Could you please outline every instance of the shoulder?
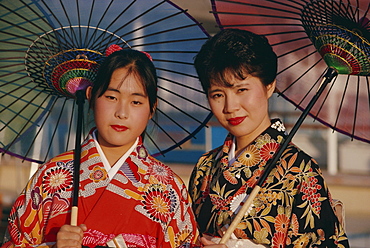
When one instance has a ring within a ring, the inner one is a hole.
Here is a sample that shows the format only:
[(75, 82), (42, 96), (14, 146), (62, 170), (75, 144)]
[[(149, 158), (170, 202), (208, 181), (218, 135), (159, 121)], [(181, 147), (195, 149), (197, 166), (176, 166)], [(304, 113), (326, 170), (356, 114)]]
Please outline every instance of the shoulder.
[(318, 165), (315, 159), (310, 155), (301, 149), (296, 145), (294, 143), (290, 143), (287, 147), (283, 153), (281, 157), (284, 160), (289, 164), (296, 167), (302, 167), (303, 164), (305, 168), (305, 169), (309, 170), (313, 169), (316, 170), (320, 170)]
[(74, 154), (74, 152), (72, 151), (68, 151), (51, 158), (50, 160), (39, 166), (38, 172), (41, 173), (39, 172), (47, 170), (50, 168), (56, 168), (62, 166), (67, 163), (72, 163), (73, 166)]
[(221, 151), (223, 146), (219, 146), (219, 147), (213, 149), (203, 154), (198, 160), (197, 165), (203, 164), (208, 161), (214, 160), (218, 158), (219, 154)]
[(288, 146), (285, 149), (282, 155), (282, 157), (295, 156), (299, 156), (301, 160), (302, 159), (306, 159), (304, 160), (311, 159), (312, 159), (312, 156), (311, 156), (294, 143), (290, 142)]

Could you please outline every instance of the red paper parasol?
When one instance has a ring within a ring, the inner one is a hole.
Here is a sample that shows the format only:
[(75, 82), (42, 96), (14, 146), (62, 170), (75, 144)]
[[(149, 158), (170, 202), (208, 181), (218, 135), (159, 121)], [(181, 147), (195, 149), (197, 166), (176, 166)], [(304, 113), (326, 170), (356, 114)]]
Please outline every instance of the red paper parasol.
[(316, 93), (321, 81), (322, 76), (328, 68), (332, 68), (339, 74), (323, 92), (309, 112), (309, 115), (335, 130), (356, 139), (370, 143), (370, 92), (369, 88), (370, 62), (370, 40), (369, 5), (368, 1), (330, 0), (296, 0), (292, 1), (284, 0), (247, 0), (231, 1), (217, 0), (212, 2), (214, 13), (221, 28), (234, 28), (245, 29), (266, 36), (277, 54), (279, 65), (277, 83), (278, 93), (302, 110), (306, 109), (310, 101)]

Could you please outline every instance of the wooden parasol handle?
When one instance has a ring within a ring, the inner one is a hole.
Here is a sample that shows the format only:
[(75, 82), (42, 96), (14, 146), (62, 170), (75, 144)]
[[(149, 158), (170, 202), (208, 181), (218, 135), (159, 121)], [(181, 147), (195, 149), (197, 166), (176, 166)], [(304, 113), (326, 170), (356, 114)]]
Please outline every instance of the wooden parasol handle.
[(72, 206), (71, 211), (71, 216), (70, 225), (75, 226), (77, 226), (78, 209), (78, 207), (76, 206)]
[(248, 210), (251, 206), (254, 199), (257, 195), (261, 187), (257, 185), (256, 185), (249, 196), (248, 197), (246, 201), (242, 207), (239, 211), (221, 239), (219, 244), (226, 244), (226, 243), (229, 239), (236, 228), (237, 226), (245, 215), (248, 215)]

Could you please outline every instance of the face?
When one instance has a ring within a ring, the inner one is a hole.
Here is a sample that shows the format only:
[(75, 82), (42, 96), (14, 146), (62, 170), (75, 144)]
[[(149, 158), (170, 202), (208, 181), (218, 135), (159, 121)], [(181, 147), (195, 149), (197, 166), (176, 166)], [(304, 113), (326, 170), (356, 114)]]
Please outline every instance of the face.
[(263, 85), (259, 78), (249, 75), (246, 79), (240, 80), (233, 78), (231, 81), (232, 86), (230, 87), (211, 85), (208, 92), (208, 100), (213, 113), (223, 127), (236, 137), (237, 150), (245, 147), (251, 142), (268, 127), (270, 126), (270, 119), (268, 113), (268, 99), (273, 94), (275, 86), (275, 82), (267, 86)]
[[(94, 105), (94, 113), (95, 121), (98, 132), (97, 138), (100, 145), (105, 153), (110, 149), (111, 150), (119, 151), (119, 153), (123, 155), (133, 144), (145, 129), (149, 119), (151, 118), (149, 100), (140, 81), (132, 74), (126, 76), (127, 72), (127, 68), (119, 68), (114, 71), (107, 89), (102, 96), (97, 98)], [(90, 101), (92, 87), (87, 89), (87, 97)]]

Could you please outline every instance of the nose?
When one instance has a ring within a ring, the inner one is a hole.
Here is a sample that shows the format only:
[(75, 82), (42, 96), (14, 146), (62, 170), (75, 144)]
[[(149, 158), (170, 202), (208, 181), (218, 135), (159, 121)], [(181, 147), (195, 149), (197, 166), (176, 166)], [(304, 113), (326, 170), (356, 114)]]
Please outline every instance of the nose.
[(127, 106), (124, 105), (126, 104), (121, 104), (117, 106), (115, 113), (115, 117), (119, 119), (127, 119), (129, 115), (129, 110)]
[(225, 99), (223, 112), (226, 113), (232, 113), (238, 110), (239, 109), (239, 105), (238, 101), (235, 97), (225, 96)]

